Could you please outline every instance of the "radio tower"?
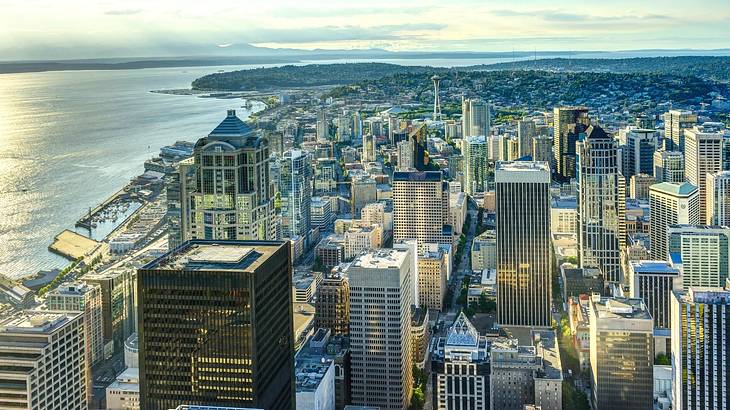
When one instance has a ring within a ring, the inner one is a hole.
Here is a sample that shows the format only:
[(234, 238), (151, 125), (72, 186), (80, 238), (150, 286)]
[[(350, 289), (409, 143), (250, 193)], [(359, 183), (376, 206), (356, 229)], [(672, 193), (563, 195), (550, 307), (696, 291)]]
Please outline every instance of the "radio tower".
[(433, 121), (437, 121), (441, 119), (441, 114), (440, 99), (439, 90), (441, 77), (435, 75), (431, 78), (434, 85), (434, 98), (433, 117)]

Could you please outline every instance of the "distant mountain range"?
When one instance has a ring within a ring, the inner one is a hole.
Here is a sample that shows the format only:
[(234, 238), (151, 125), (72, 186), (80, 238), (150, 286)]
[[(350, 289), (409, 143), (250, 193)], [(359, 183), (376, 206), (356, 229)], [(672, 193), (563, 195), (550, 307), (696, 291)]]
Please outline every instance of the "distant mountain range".
[(501, 60), (507, 59), (532, 63), (537, 59), (559, 58), (575, 62), (575, 58), (586, 57), (603, 60), (612, 58), (699, 55), (730, 55), (730, 49), (702, 50), (635, 50), (614, 52), (592, 51), (523, 51), (507, 52), (431, 51), (427, 52), (405, 51), (390, 51), (381, 49), (321, 50), (279, 49), (259, 47), (248, 44), (230, 44), (206, 49), (206, 55), (199, 56), (79, 59), (67, 60), (0, 61), (0, 74), (7, 73), (78, 70), (116, 70), (167, 67), (187, 67), (265, 64), (289, 64), (330, 60), (411, 60), (415, 59), (430, 60), (462, 60), (466, 59)]

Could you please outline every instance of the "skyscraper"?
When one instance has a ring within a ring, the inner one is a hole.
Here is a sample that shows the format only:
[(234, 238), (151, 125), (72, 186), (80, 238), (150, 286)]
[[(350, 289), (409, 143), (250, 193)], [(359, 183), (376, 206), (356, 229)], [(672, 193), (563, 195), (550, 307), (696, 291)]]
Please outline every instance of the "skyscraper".
[(655, 260), (667, 260), (668, 254), (668, 243), (667, 230), (668, 226), (678, 224), (699, 224), (699, 190), (693, 185), (685, 182), (677, 183), (664, 182), (650, 186), (650, 234), (651, 254)]
[(579, 169), (578, 181), (579, 189), (579, 247), (581, 268), (599, 268), (608, 282), (621, 282), (620, 253), (625, 244), (624, 216), (625, 212), (625, 181), (619, 170), (620, 160), (616, 141), (603, 131), (598, 125), (588, 127), (586, 138), (578, 143)]
[(633, 176), (639, 174), (653, 174), (654, 170), (653, 165), (653, 156), (658, 147), (658, 141), (656, 131), (652, 129), (640, 129), (633, 127), (629, 127), (621, 130), (620, 140), (622, 140), (622, 150), (623, 158), (622, 173), (627, 181)]
[(475, 136), (489, 136), (491, 125), (491, 112), (489, 104), (479, 99), (462, 99), (462, 128), (464, 137)]
[(707, 206), (707, 198), (708, 194), (707, 185), (707, 174), (712, 174), (722, 170), (722, 147), (724, 136), (723, 132), (706, 132), (702, 127), (696, 127), (684, 131), (685, 175), (686, 180), (699, 188), (700, 196), (700, 221), (708, 221), (709, 212)]
[[(532, 155), (532, 147), (533, 139), (536, 135), (536, 126), (535, 121), (523, 119), (518, 121), (517, 126), (519, 146), (519, 157), (522, 157)], [(534, 157), (533, 160), (537, 160)]]
[(182, 217), (182, 240), (195, 239), (249, 239), (268, 240), (276, 238), (276, 223), (272, 198), (274, 189), (269, 180), (269, 149), (267, 141), (236, 116), (235, 110), (229, 110), (226, 118), (207, 136), (197, 141), (194, 151), (194, 162), (191, 166), (195, 181), (194, 185), (180, 191), (182, 201), (190, 204), (189, 208), (184, 206)]
[(470, 195), (486, 191), (488, 179), (487, 175), (488, 169), (488, 163), (487, 158), (488, 154), (487, 139), (483, 136), (472, 136), (465, 138), (462, 142), (462, 149), (464, 157), (464, 192)]
[(696, 125), (698, 118), (696, 114), (686, 110), (670, 110), (664, 114), (665, 139), (671, 141), (670, 148), (676, 151), (684, 152), (685, 146), (685, 137), (684, 130), (689, 129)]
[(141, 268), (138, 273), (140, 396), (141, 407), (150, 410), (171, 409), (180, 403), (290, 410), (293, 406), (294, 394), (293, 325), (290, 249), (288, 242), (230, 241), (190, 241)]
[(498, 162), (495, 171), (496, 194), (497, 244), (497, 302), (497, 322), (503, 325), (548, 327), (551, 323), (550, 312), (551, 289), (550, 200), (550, 169), (548, 163), (538, 162), (516, 161), (518, 162)]
[(730, 281), (723, 287), (696, 288), (691, 287), (686, 291), (675, 291), (672, 296), (671, 306), (672, 312), (671, 336), (672, 344), (672, 374), (673, 408), (679, 410), (719, 410), (728, 408), (730, 397), (730, 340), (727, 329), (730, 324)]
[(425, 171), (427, 167), (428, 156), (426, 155), (427, 151), (427, 128), (425, 122), (414, 127), (408, 134), (408, 140), (412, 141), (413, 155), (413, 163), (416, 170)]
[(357, 405), (378, 407), (382, 409), (400, 410), (409, 406), (411, 397), (412, 376), (411, 335), (411, 273), (413, 256), (409, 249), (384, 249), (361, 255), (347, 268), (347, 274), (350, 280), (350, 301), (351, 305), (350, 326), (350, 345), (352, 353), (352, 402)]
[(329, 141), (329, 122), (326, 115), (326, 111), (322, 110), (317, 112), (316, 135), (318, 141)]
[(349, 291), (349, 280), (339, 272), (335, 272), (327, 275), (317, 287), (317, 296), (315, 308), (315, 318), (316, 328), (326, 328), (330, 330), (333, 335), (349, 335), (350, 308)]
[(279, 188), (281, 196), (282, 235), (287, 238), (300, 237), (306, 238), (311, 226), (311, 205), (312, 173), (311, 154), (297, 149), (293, 149), (285, 152), (281, 162), (281, 182)]
[(453, 243), (452, 229), (449, 223), (449, 191), (448, 182), (443, 179), (443, 175), (440, 171), (410, 172), (397, 171), (393, 175), (392, 191), (393, 205), (393, 240), (396, 242), (407, 239), (417, 239), (419, 248), (428, 243)]
[(730, 226), (730, 171), (724, 171), (711, 174), (707, 174), (707, 224), (711, 225)]
[(538, 136), (532, 138), (532, 149), (531, 153), (533, 161), (541, 161), (548, 162), (552, 167), (554, 163), (553, 144), (553, 140), (548, 136)]
[(584, 107), (554, 107), (554, 120), (553, 148), (555, 161), (556, 175), (562, 180), (568, 180), (575, 176), (575, 166), (576, 144), (580, 135), (590, 124), (590, 120), (588, 117), (588, 108)]
[(606, 298), (595, 295), (591, 298), (589, 307), (590, 327), (590, 356), (593, 408), (604, 410), (642, 410), (653, 409), (653, 368), (654, 356), (653, 333), (653, 320), (645, 305), (641, 299), (618, 298)]
[(362, 140), (363, 145), (361, 158), (363, 163), (374, 162), (376, 159), (376, 138), (373, 134), (369, 133), (364, 133)]
[(684, 155), (678, 151), (666, 151), (662, 150), (654, 152), (653, 157), (654, 170), (653, 173), (657, 183), (666, 182), (671, 182), (680, 183), (685, 181), (684, 170)]
[(0, 321), (0, 355), (2, 362), (0, 369), (0, 378), (3, 382), (0, 392), (0, 408), (7, 409), (52, 410), (86, 410), (89, 405), (87, 401), (87, 369), (88, 363), (85, 358), (84, 325), (83, 313), (79, 312), (27, 311), (14, 314)]
[(447, 267), (448, 261), (445, 259), (449, 256), (440, 249), (437, 248), (433, 251), (424, 251), (420, 253), (417, 258), (418, 282), (418, 290), (419, 306), (429, 309), (440, 311), (443, 309), (443, 302), (446, 292)]
[(671, 324), (670, 304), (671, 295), (674, 290), (682, 290), (682, 279), (680, 270), (671, 266), (669, 262), (656, 260), (646, 260), (642, 261), (629, 261), (629, 279), (630, 297), (642, 299), (647, 309), (654, 321), (654, 328), (669, 329)]
[(683, 284), (686, 291), (690, 286), (698, 287), (718, 287), (723, 285), (728, 277), (728, 272), (730, 268), (730, 227), (726, 227), (699, 225), (670, 225), (667, 230), (669, 250), (669, 260), (683, 271)]
[(655, 184), (655, 180), (653, 176), (648, 174), (640, 173), (632, 176), (629, 183), (630, 187), (629, 191), (630, 193), (630, 197), (634, 199), (642, 199), (644, 200), (649, 198), (649, 189), (651, 185)]

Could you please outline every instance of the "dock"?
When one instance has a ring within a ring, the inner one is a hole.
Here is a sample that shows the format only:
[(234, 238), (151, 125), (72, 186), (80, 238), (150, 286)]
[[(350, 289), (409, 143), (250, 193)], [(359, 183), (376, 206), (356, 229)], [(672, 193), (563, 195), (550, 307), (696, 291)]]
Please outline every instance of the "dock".
[(95, 227), (94, 222), (98, 214), (103, 212), (106, 208), (111, 206), (116, 202), (122, 202), (130, 200), (133, 195), (126, 191), (127, 185), (112, 195), (103, 202), (96, 206), (83, 216), (76, 222), (75, 227), (83, 228), (89, 230)]
[(53, 243), (47, 248), (52, 252), (62, 256), (70, 260), (74, 260), (92, 253), (101, 245), (100, 243), (70, 230), (64, 230), (54, 238)]

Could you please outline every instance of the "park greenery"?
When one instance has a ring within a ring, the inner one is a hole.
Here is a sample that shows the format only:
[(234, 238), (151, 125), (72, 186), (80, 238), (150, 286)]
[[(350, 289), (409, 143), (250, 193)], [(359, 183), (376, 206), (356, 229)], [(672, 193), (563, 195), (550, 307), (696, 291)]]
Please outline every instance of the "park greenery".
[(426, 384), (428, 381), (428, 374), (425, 370), (421, 369), (414, 365), (412, 368), (413, 380), (413, 388), (411, 402), (408, 410), (424, 410), (425, 400)]
[[(81, 266), (84, 258), (80, 257), (76, 259), (59, 272), (57, 276), (47, 285), (38, 290), (38, 296), (40, 297), (59, 286), (65, 280), (72, 275), (80, 276), (89, 272), (96, 264), (100, 263), (102, 259), (102, 255), (100, 254), (92, 259), (90, 263)], [(82, 267), (76, 273), (76, 268), (80, 266)]]

